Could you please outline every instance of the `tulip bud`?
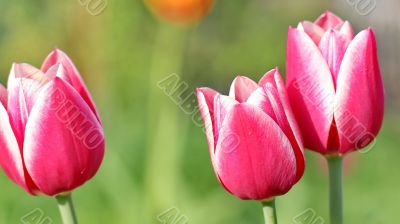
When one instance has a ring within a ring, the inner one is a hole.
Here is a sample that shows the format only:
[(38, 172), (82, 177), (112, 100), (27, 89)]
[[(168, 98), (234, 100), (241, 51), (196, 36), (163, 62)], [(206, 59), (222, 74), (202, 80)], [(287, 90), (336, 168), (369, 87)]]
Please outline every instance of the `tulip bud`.
[(314, 22), (304, 21), (299, 23), (298, 28), (289, 28), (287, 48), (287, 89), (290, 102), (304, 138), (305, 147), (325, 155), (341, 155), (365, 147), (374, 140), (380, 129), (382, 123), (384, 110), (384, 90), (378, 61), (378, 57), (374, 32), (369, 28), (354, 36), (353, 30), (349, 22), (342, 19), (330, 12), (326, 12)]
[(1, 101), (0, 108), (0, 155), (0, 164), (8, 177), (31, 194), (44, 194), (52, 196), (71, 191), (83, 184), (94, 176), (102, 161), (104, 153), (104, 132), (99, 117), (93, 102), (78, 72), (70, 59), (62, 51), (55, 49), (45, 61), (41, 70), (26, 64), (14, 64), (9, 77), (7, 89), (8, 93), (0, 88)]
[(197, 22), (201, 20), (208, 12), (212, 5), (212, 0), (145, 0), (148, 6), (154, 14), (163, 20), (173, 23), (184, 24), (189, 24)]
[(305, 165), (302, 142), (299, 132), (287, 99), (283, 81), (278, 70), (274, 69), (265, 75), (258, 84), (248, 78), (240, 76), (233, 81), (228, 97), (208, 88), (198, 88), (197, 93), (200, 111), (205, 124), (206, 132), (211, 159), (216, 175), (223, 186), (230, 193), (242, 199), (263, 200), (284, 194), (300, 179), (303, 174)]

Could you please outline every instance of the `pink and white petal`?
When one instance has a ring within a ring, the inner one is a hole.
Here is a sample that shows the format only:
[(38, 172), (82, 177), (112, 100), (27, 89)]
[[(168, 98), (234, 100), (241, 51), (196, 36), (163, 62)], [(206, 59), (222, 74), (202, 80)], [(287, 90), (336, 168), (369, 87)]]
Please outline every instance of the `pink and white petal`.
[(43, 63), (41, 70), (46, 73), (52, 66), (59, 63), (63, 65), (64, 67), (67, 78), (65, 76), (61, 77), (65, 81), (69, 82), (82, 97), (89, 106), (99, 121), (101, 121), (97, 111), (96, 107), (88, 90), (81, 76), (70, 58), (62, 51), (58, 49), (54, 49), (47, 57)]
[(287, 120), (292, 131), (298, 146), (300, 147), (303, 152), (305, 150), (304, 149), (302, 137), (300, 130), (294, 116), (288, 97), (284, 81), (281, 76), (279, 70), (277, 69), (274, 75), (277, 90), (280, 97), (280, 101), (283, 107)]
[(212, 89), (208, 88), (197, 88), (197, 96), (199, 107), (200, 113), (202, 117), (204, 123), (204, 127), (207, 139), (209, 150), (211, 157), (212, 161), (213, 160), (215, 149), (216, 142), (214, 134), (214, 133), (219, 130), (214, 130), (214, 122), (215, 124), (214, 117), (214, 103), (215, 97), (220, 94), (219, 93)]
[(343, 20), (339, 17), (333, 13), (329, 11), (327, 11), (319, 17), (314, 23), (317, 25), (318, 25), (324, 29), (325, 30), (332, 29), (343, 23)]
[(305, 168), (305, 163), (304, 148), (302, 136), (294, 115), (291, 107), (289, 101), (284, 82), (277, 68), (274, 75), (277, 89), (280, 97), (280, 101), (283, 108), (285, 114), (286, 120), (290, 129), (290, 132), (286, 130), (287, 136), (292, 143), (297, 162), (297, 182), (301, 178), (304, 172)]
[(213, 118), (214, 124), (213, 128), (214, 130), (214, 139), (216, 143), (218, 140), (219, 131), (221, 128), (224, 120), (227, 114), (232, 109), (234, 105), (240, 103), (228, 96), (222, 95), (218, 95), (215, 97), (214, 104), (214, 120)]
[(44, 194), (52, 196), (61, 193), (70, 191), (81, 185), (95, 175), (102, 161), (104, 153), (104, 134), (101, 125), (89, 107), (75, 89), (70, 85), (58, 77), (57, 77), (44, 88), (32, 110), (26, 127), (23, 156), (28, 172), (40, 190)]
[(354, 38), (355, 34), (353, 29), (351, 25), (348, 21), (345, 21), (344, 23), (338, 26), (335, 30), (337, 30), (343, 35), (350, 41)]
[(25, 78), (18, 77), (13, 80), (8, 87), (8, 93), (7, 108), (8, 114), (10, 118), (10, 122), (20, 147), (22, 150), (25, 128), (26, 124), (31, 110), (37, 99), (37, 97), (43, 87), (44, 83), (41, 82), (35, 79)]
[(9, 76), (7, 85), (8, 91), (8, 102), (11, 94), (17, 90), (20, 91), (21, 87), (25, 96), (25, 99), (29, 109), (29, 111), (33, 104), (37, 94), (40, 90), (49, 80), (41, 71), (34, 67), (28, 64), (21, 64), (13, 63)]
[(225, 187), (220, 178), (215, 168), (215, 158), (216, 138), (213, 133), (216, 132), (218, 137), (218, 131), (220, 130), (214, 128), (215, 123), (214, 118), (214, 110), (215, 110), (214, 106), (215, 98), (221, 94), (212, 89), (202, 87), (204, 88), (196, 88), (200, 113), (204, 122), (205, 126), (204, 126), (208, 144), (209, 152), (211, 160), (212, 165), (214, 169), (214, 172), (218, 180), (225, 189), (229, 192), (229, 190)]
[(270, 86), (272, 85), (269, 83), (267, 83), (253, 92), (246, 102), (247, 103), (256, 106), (262, 110), (266, 115), (270, 117), (279, 125), (280, 125), (282, 119), (278, 111), (276, 99), (274, 98), (270, 92), (268, 95), (263, 87)]
[(6, 88), (1, 84), (0, 85), (0, 101), (3, 106), (3, 107), (7, 108), (8, 102), (8, 93)]
[(318, 25), (313, 23), (309, 21), (303, 21), (298, 24), (297, 29), (302, 31), (306, 33), (312, 39), (317, 46), (325, 32), (325, 30)]
[(16, 138), (14, 135), (13, 131), (9, 122), (9, 117), (3, 105), (0, 105), (0, 118), (2, 122), (0, 122), (0, 164), (6, 175), (14, 182), (32, 194), (33, 194), (28, 186), (25, 176), (24, 167), (22, 157), (22, 152), (21, 152)]
[(258, 88), (258, 84), (249, 78), (244, 76), (237, 76), (231, 85), (229, 95), (231, 97), (237, 101), (241, 103), (242, 102), (246, 102), (247, 99), (251, 94), (254, 91)]
[[(280, 94), (277, 88), (273, 86), (270, 82), (263, 86), (263, 87), (256, 90), (250, 97), (247, 102), (249, 104), (254, 105), (260, 108), (269, 116), (273, 119), (282, 130), (291, 143), (295, 154), (298, 167), (296, 176), (300, 179), (304, 172), (305, 162), (303, 148), (301, 140), (299, 136), (295, 136), (299, 133), (298, 129), (296, 135), (290, 126), (294, 125), (290, 123), (287, 116), (287, 110), (289, 109), (284, 107)], [(293, 117), (291, 121), (293, 123)]]
[(359, 33), (350, 44), (343, 60), (338, 79), (337, 90), (335, 101), (335, 119), (339, 134), (340, 146), (340, 153), (346, 153), (360, 148), (364, 137), (375, 137), (378, 133), (382, 124), (384, 109), (384, 88), (379, 66), (375, 35), (370, 28)]
[(319, 45), (320, 50), (328, 65), (330, 69), (335, 86), (336, 86), (336, 82), (337, 78), (339, 72), (343, 57), (349, 44), (351, 40), (347, 38), (336, 30), (330, 30), (325, 33), (320, 42)]
[(262, 87), (263, 86), (267, 84), (268, 83), (272, 84), (275, 88), (276, 87), (275, 78), (275, 76), (274, 78), (276, 71), (277, 73), (278, 68), (277, 67), (267, 72), (260, 80), (258, 84)]
[(71, 80), (70, 79), (66, 72), (64, 66), (60, 63), (58, 63), (52, 66), (47, 70), (45, 75), (51, 80), (55, 78), (56, 77), (58, 77), (64, 80), (65, 82), (70, 83), (72, 83), (71, 82), (67, 80)]
[(260, 109), (257, 107), (246, 103), (242, 103), (234, 106), (225, 119), (221, 130), (216, 152), (216, 168), (221, 180), (227, 189), (233, 194), (242, 199), (249, 199), (260, 200), (284, 194), (293, 186), (296, 181), (296, 163), (291, 145), (288, 139), (275, 122)]
[(19, 64), (15, 62), (12, 66), (8, 79), (7, 87), (9, 88), (11, 86), (15, 85), (15, 81), (20, 78), (30, 79), (35, 80), (43, 85), (49, 81), (42, 71), (36, 68), (31, 65), (23, 63)]
[(261, 87), (254, 91), (247, 101), (247, 103), (254, 105), (260, 108), (278, 124), (282, 129), (285, 133), (287, 123), (286, 120), (286, 116), (284, 112), (283, 108), (281, 104), (281, 100), (276, 87), (275, 75), (278, 69), (273, 69), (265, 74), (261, 79), (260, 82)]
[(334, 86), (331, 74), (328, 66), (319, 49), (309, 37), (303, 32), (293, 28), (289, 28), (287, 51), (286, 72), (287, 70), (287, 91), (290, 102), (297, 121), (302, 133), (304, 139), (305, 147), (309, 148), (313, 150), (322, 152), (326, 150), (329, 133), (333, 118), (333, 105), (335, 94)]

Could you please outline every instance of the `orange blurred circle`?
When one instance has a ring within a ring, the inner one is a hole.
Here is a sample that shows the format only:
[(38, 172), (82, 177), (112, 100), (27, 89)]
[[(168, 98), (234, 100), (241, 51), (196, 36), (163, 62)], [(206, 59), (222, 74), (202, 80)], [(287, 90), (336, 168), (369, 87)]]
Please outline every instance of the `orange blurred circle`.
[(201, 20), (207, 13), (211, 7), (213, 0), (145, 0), (147, 4), (151, 9), (158, 17), (169, 22), (178, 23), (184, 24), (197, 22)]

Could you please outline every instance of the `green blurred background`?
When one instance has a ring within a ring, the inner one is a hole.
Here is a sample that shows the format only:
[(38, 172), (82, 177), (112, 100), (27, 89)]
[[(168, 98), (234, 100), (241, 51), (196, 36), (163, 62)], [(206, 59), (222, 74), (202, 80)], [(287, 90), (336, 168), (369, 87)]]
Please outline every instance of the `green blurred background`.
[[(346, 0), (328, 1), (303, 0), (299, 1), (284, 0), (216, 1), (210, 13), (199, 25), (183, 28), (161, 22), (151, 14), (141, 0), (109, 0), (107, 8), (99, 15), (93, 16), (76, 0), (63, 1), (45, 0), (22, 0), (16, 1), (0, 0), (0, 80), (5, 84), (12, 62), (27, 62), (39, 67), (47, 54), (55, 47), (62, 49), (72, 58), (87, 83), (101, 114), (106, 134), (106, 153), (103, 165), (96, 176), (73, 194), (80, 223), (161, 223), (156, 217), (168, 209), (175, 208), (193, 224), (262, 223), (261, 207), (258, 202), (242, 201), (226, 193), (215, 178), (209, 158), (205, 135), (201, 128), (195, 125), (190, 114), (181, 110), (178, 105), (157, 86), (157, 82), (174, 73), (189, 86), (185, 94), (189, 95), (198, 86), (208, 86), (226, 93), (235, 75), (242, 74), (258, 80), (265, 72), (278, 65), (284, 75), (286, 31), (289, 25), (295, 26), (301, 19), (313, 20), (326, 9), (332, 10), (344, 18), (352, 21), (358, 31), (370, 24), (377, 31), (383, 73), (386, 84), (387, 104), (385, 123), (374, 148), (366, 154), (354, 153), (348, 161), (344, 185), (345, 221), (352, 224), (365, 223), (381, 224), (395, 223), (398, 215), (400, 196), (398, 192), (400, 181), (399, 164), (400, 152), (397, 147), (400, 143), (399, 90), (398, 85), (400, 78), (397, 74), (400, 26), (394, 9), (399, 7), (397, 0), (378, 2), (376, 9), (367, 16), (360, 15)], [(295, 223), (292, 218), (311, 208), (327, 222), (327, 180), (324, 161), (314, 154), (308, 152), (306, 175), (288, 194), (279, 198), (277, 202), (280, 223)], [(55, 200), (46, 196), (31, 197), (1, 174), (0, 179), (0, 223), (22, 223), (21, 217), (38, 208), (55, 223), (61, 223)]]

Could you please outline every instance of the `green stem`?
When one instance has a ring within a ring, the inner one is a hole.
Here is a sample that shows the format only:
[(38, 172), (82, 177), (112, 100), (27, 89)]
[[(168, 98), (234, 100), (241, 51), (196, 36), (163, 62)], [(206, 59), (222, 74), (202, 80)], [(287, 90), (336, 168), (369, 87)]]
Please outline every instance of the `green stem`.
[(58, 205), (63, 224), (78, 224), (78, 223), (72, 200), (71, 194), (68, 194), (64, 195), (60, 195), (56, 196), (56, 198)]
[(343, 224), (343, 213), (342, 190), (342, 157), (329, 157), (328, 159), (327, 157), (329, 168), (329, 188), (330, 208), (330, 224)]
[(268, 201), (266, 201), (262, 202), (263, 208), (264, 217), (265, 221), (265, 224), (275, 224), (279, 223), (277, 221), (276, 209), (275, 204), (275, 199), (272, 200)]

